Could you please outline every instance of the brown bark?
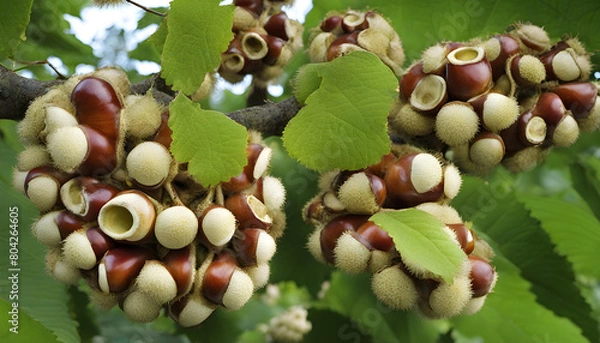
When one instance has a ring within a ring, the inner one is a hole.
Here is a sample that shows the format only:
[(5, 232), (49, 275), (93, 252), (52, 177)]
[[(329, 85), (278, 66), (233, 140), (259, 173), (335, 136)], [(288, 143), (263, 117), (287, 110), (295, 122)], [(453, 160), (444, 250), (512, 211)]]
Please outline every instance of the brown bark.
[[(7, 119), (19, 121), (24, 117), (28, 106), (35, 98), (47, 92), (50, 88), (63, 82), (65, 80), (43, 81), (25, 78), (0, 65), (0, 119)], [(250, 129), (262, 132), (264, 136), (280, 135), (289, 120), (295, 116), (300, 109), (300, 106), (294, 97), (276, 103), (269, 102), (259, 106), (255, 106), (225, 114), (231, 119)], [(132, 92), (140, 94), (146, 93), (153, 86), (153, 96), (160, 102), (167, 104), (173, 99), (173, 93), (160, 77), (154, 76), (137, 84), (132, 85)]]

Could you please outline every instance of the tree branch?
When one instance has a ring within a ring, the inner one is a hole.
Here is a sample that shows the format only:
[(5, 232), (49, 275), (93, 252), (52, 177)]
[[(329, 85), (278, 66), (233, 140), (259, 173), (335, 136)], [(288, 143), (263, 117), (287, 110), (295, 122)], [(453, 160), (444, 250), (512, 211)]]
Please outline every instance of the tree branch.
[[(54, 86), (61, 84), (65, 80), (43, 81), (25, 78), (0, 65), (0, 119), (8, 119), (17, 121), (22, 120), (29, 105), (35, 98), (44, 94)], [(294, 97), (276, 103), (269, 103), (236, 111), (226, 114), (231, 119), (250, 129), (262, 132), (265, 136), (280, 135), (289, 120), (295, 116), (300, 109), (300, 106)], [(173, 98), (173, 93), (160, 76), (156, 75), (137, 84), (132, 85), (132, 92), (139, 94), (143, 94), (152, 89), (154, 97), (161, 103), (168, 104)]]
[(21, 120), (24, 116), (27, 109), (31, 101), (37, 97), (43, 95), (54, 86), (64, 82), (64, 80), (46, 81), (42, 81), (24, 78), (4, 67), (0, 65), (0, 119)]

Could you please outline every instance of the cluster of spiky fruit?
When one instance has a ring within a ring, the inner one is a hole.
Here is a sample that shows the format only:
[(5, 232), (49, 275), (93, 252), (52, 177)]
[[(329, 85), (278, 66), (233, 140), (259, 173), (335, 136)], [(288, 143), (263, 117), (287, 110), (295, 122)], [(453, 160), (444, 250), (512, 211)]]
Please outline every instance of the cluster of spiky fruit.
[(401, 67), (405, 60), (405, 56), (400, 38), (388, 21), (380, 14), (374, 11), (361, 12), (352, 10), (342, 12), (329, 12), (318, 27), (311, 30), (309, 41), (308, 55), (312, 62), (325, 62), (354, 51), (369, 51), (378, 56), (385, 64), (389, 66), (396, 75), (400, 75), (402, 71)]
[[(457, 195), (461, 184), (460, 173), (452, 164), (442, 163), (434, 156), (407, 145), (398, 145), (378, 163), (361, 170), (325, 173), (320, 180), (320, 193), (307, 204), (304, 210), (304, 219), (316, 228), (309, 238), (308, 249), (316, 259), (349, 273), (373, 272), (372, 289), (377, 298), (394, 309), (416, 309), (429, 318), (442, 318), (475, 313), (483, 306), (486, 296), (493, 289), (497, 275), (489, 262), (493, 253), (487, 244), (476, 236), (470, 227), (448, 203)], [(434, 216), (445, 225), (442, 230), (465, 252), (465, 258), (453, 282), (446, 282), (411, 259), (405, 258), (388, 233), (369, 219), (371, 215), (381, 211), (396, 211), (412, 207), (424, 211)]]
[(440, 142), (444, 150), (450, 150), (454, 161), (461, 169), (474, 174), (486, 174), (499, 163), (516, 172), (528, 169), (542, 161), (552, 146), (564, 147), (573, 144), (581, 131), (590, 132), (600, 128), (600, 104), (597, 87), (588, 81), (590, 74), (590, 56), (576, 38), (567, 38), (552, 44), (546, 31), (535, 25), (518, 23), (504, 33), (495, 35), (486, 40), (475, 39), (468, 42), (447, 42), (434, 45), (423, 52), (421, 59), (412, 64), (401, 78), (399, 100), (390, 113), (390, 127), (399, 134), (418, 139), (428, 139)]
[(288, 18), (287, 14), (280, 9), (284, 5), (288, 5), (294, 1), (245, 0), (236, 0), (233, 18), (233, 27), (234, 37), (227, 49), (222, 55), (222, 60), (218, 71), (223, 78), (232, 83), (240, 82), (247, 75), (253, 75), (253, 82), (264, 89), (268, 83), (281, 75), (284, 67), (288, 64), (294, 55), (302, 49), (303, 45), (302, 35), (304, 27), (298, 22)]
[(258, 134), (250, 133), (247, 148), (247, 164), (239, 175), (212, 187), (204, 187), (187, 172), (187, 164), (177, 162), (170, 153), (171, 131), (167, 124), (169, 112), (149, 95), (130, 94), (130, 85), (125, 74), (117, 69), (102, 69), (88, 75), (75, 76), (33, 101), (18, 128), (26, 148), (19, 156), (13, 186), (27, 196), (40, 212), (40, 217), (32, 226), (33, 235), (48, 248), (46, 262), (49, 273), (65, 284), (75, 284), (82, 278), (89, 286), (91, 300), (103, 308), (118, 304), (130, 319), (146, 323), (157, 318), (163, 309), (179, 324), (186, 327), (200, 324), (219, 306), (232, 310), (240, 309), (250, 298), (254, 290), (265, 285), (269, 278), (269, 262), (276, 250), (276, 239), (283, 233), (286, 218), (282, 209), (286, 193), (279, 179), (267, 175), (272, 150), (263, 144)]

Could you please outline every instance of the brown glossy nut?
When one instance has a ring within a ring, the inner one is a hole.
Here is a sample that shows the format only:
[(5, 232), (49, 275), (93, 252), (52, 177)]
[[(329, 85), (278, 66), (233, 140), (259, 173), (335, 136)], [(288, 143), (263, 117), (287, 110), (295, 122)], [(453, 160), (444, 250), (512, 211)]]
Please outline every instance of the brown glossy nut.
[(571, 111), (572, 115), (577, 119), (581, 119), (587, 117), (593, 108), (598, 94), (598, 90), (594, 84), (589, 82), (572, 82), (570, 83), (562, 84), (551, 90), (559, 96), (567, 110)]
[(195, 270), (196, 260), (196, 252), (195, 245), (192, 244), (179, 250), (170, 250), (164, 258), (163, 261), (167, 269), (174, 279), (177, 285), (177, 296), (182, 296), (190, 291), (193, 283), (196, 269)]
[(151, 259), (154, 256), (150, 250), (136, 246), (129, 246), (125, 247), (117, 247), (110, 250), (103, 257), (98, 266), (98, 284), (100, 289), (105, 293), (118, 293), (124, 291), (129, 288), (133, 281), (137, 276), (147, 260)]
[(345, 232), (350, 231), (354, 231), (367, 221), (369, 216), (351, 215), (345, 215), (333, 219), (322, 229), (320, 236), (320, 243), (322, 254), (326, 262), (333, 264), (335, 262), (334, 251), (339, 237)]
[(484, 93), (492, 87), (492, 71), (491, 66), (485, 57), (485, 49), (478, 47), (460, 47), (450, 52), (447, 56), (448, 63), (446, 65), (446, 79), (448, 86), (448, 95), (453, 99), (465, 101)]
[(398, 158), (394, 155), (393, 151), (381, 157), (383, 158), (377, 163), (366, 168), (365, 171), (377, 176), (382, 179), (384, 178), (388, 168), (390, 165), (397, 161)]
[(555, 80), (565, 82), (570, 82), (578, 79), (583, 75), (578, 65), (576, 58), (577, 56), (574, 50), (565, 42), (561, 41), (554, 46), (547, 52), (540, 56), (540, 59), (544, 65), (546, 70), (547, 80)]
[(373, 222), (369, 221), (360, 226), (356, 231), (356, 233), (361, 240), (368, 243), (367, 247), (371, 247), (378, 250), (385, 251), (389, 251), (395, 248), (395, 245), (392, 239), (387, 232), (382, 229)]
[(101, 208), (120, 191), (117, 188), (101, 182), (96, 178), (81, 176), (70, 180), (63, 185), (60, 192), (62, 202), (67, 209), (73, 213), (80, 216), (86, 221), (96, 221)]
[(320, 27), (322, 31), (327, 32), (331, 32), (338, 29), (341, 29), (341, 25), (343, 18), (344, 17), (338, 16), (329, 16), (331, 17), (327, 17), (321, 24)]
[(486, 51), (486, 56), (491, 65), (493, 78), (495, 80), (505, 73), (506, 62), (510, 56), (517, 54), (519, 51), (519, 42), (514, 38), (505, 34), (499, 34), (491, 38), (483, 44)]
[(72, 173), (77, 172), (84, 175), (93, 176), (101, 176), (106, 175), (113, 171), (116, 166), (116, 142), (110, 140), (98, 131), (87, 126), (83, 125), (59, 128), (47, 137), (47, 148), (56, 166), (60, 169), (68, 173)]
[(95, 267), (99, 260), (101, 260), (106, 252), (117, 245), (111, 238), (107, 236), (97, 227), (92, 228), (79, 230), (72, 233), (63, 241), (62, 246), (64, 258), (67, 262), (80, 269), (86, 270), (90, 270)]
[(508, 69), (510, 72), (510, 76), (515, 83), (520, 86), (531, 86), (539, 84), (546, 79), (546, 73), (544, 65), (537, 57), (530, 55), (513, 55), (507, 62), (509, 65)]
[(560, 98), (556, 93), (550, 92), (545, 92), (540, 95), (538, 100), (532, 110), (532, 116), (538, 116), (544, 119), (548, 128), (554, 128), (562, 120), (566, 113), (566, 109)]
[(71, 95), (71, 100), (75, 106), (77, 119), (80, 124), (88, 126), (97, 131), (104, 136), (114, 145), (117, 141), (119, 137), (120, 117), (120, 111), (122, 107), (120, 98), (113, 86), (108, 81), (95, 77), (87, 77), (78, 83)]
[(343, 35), (335, 39), (330, 45), (327, 51), (327, 61), (330, 61), (343, 54), (344, 50), (342, 47), (348, 45), (355, 45), (357, 49), (361, 49), (358, 46), (358, 36), (361, 31), (354, 31), (354, 32)]
[(492, 289), (496, 279), (496, 274), (492, 266), (486, 261), (478, 257), (474, 256), (468, 256), (472, 266), (471, 271), (469, 275), (471, 282), (471, 288), (473, 292), (473, 297), (475, 298), (487, 295)]
[(356, 214), (373, 214), (379, 210), (386, 198), (386, 189), (383, 180), (377, 176), (367, 172), (358, 172), (349, 177), (339, 188), (338, 193), (338, 199), (349, 212)]
[(242, 231), (240, 237), (236, 237), (233, 242), (233, 247), (237, 254), (237, 261), (241, 267), (246, 267), (255, 266), (259, 264), (267, 263), (273, 256), (275, 254), (276, 248), (275, 240), (263, 229), (254, 229), (250, 228)]
[(72, 233), (83, 228), (83, 225), (88, 222), (66, 210), (62, 210), (60, 211), (54, 211), (47, 213), (42, 216), (33, 224), (31, 229), (33, 234), (40, 243), (49, 246), (58, 246), (61, 242), (63, 240)]
[(41, 166), (28, 171), (23, 182), (24, 186), (24, 192), (38, 210), (42, 212), (49, 210), (59, 202), (59, 188), (73, 176), (49, 166)]
[(249, 299), (253, 292), (253, 285), (249, 276), (238, 267), (234, 256), (229, 251), (223, 251), (212, 261), (203, 275), (201, 293), (207, 300), (233, 310), (240, 309)]
[(268, 50), (267, 55), (263, 59), (264, 63), (270, 66), (275, 65), (278, 61), (278, 60), (281, 55), (286, 43), (286, 41), (281, 38), (273, 36), (267, 36), (266, 39)]
[(247, 163), (244, 167), (242, 172), (238, 175), (233, 177), (228, 181), (221, 184), (223, 191), (227, 192), (236, 193), (248, 188), (253, 182), (261, 177), (266, 171), (268, 167), (272, 153), (271, 149), (260, 144), (253, 143), (249, 143), (246, 149), (247, 159)]
[(287, 13), (283, 12), (279, 12), (269, 17), (268, 21), (264, 24), (264, 28), (269, 35), (272, 36), (277, 37), (285, 41), (287, 41), (289, 38), (287, 34), (285, 25), (288, 19)]
[(170, 303), (168, 307), (169, 316), (183, 327), (191, 327), (199, 325), (207, 319), (217, 307), (216, 305), (211, 303), (200, 294), (195, 293), (191, 293), (180, 299)]
[(233, 213), (238, 222), (238, 229), (255, 228), (267, 229), (272, 225), (272, 220), (268, 214), (268, 210), (264, 204), (253, 195), (238, 193), (227, 198), (225, 202), (225, 207)]
[(245, 8), (259, 15), (262, 13), (263, 9), (263, 0), (235, 0), (233, 5)]
[(423, 62), (419, 61), (410, 67), (408, 69), (405, 73), (400, 80), (399, 85), (399, 91), (400, 99), (406, 102), (410, 99), (411, 95), (419, 82), (427, 75), (423, 70)]
[(466, 254), (470, 254), (474, 250), (475, 244), (475, 240), (472, 231), (463, 223), (458, 223), (454, 224), (446, 224), (455, 234), (458, 241), (462, 249)]
[(541, 144), (545, 140), (547, 133), (547, 126), (546, 122), (542, 118), (538, 116), (534, 116), (531, 110), (521, 114), (517, 122), (517, 136), (522, 144), (526, 147)]
[(172, 141), (172, 130), (169, 128), (168, 123), (170, 113), (168, 110), (161, 114), (161, 123), (157, 131), (152, 140), (163, 145), (168, 149)]
[(440, 199), (443, 195), (442, 168), (436, 158), (429, 154), (422, 153), (420, 154), (408, 154), (389, 167), (384, 180), (387, 191), (386, 207), (398, 208), (411, 207), (426, 202), (434, 202)]

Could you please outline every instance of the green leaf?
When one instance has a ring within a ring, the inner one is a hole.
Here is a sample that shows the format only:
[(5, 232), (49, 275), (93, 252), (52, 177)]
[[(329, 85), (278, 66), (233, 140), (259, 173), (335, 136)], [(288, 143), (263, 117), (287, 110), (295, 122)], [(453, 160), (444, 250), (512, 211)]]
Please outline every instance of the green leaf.
[[(137, 29), (142, 29), (147, 27), (153, 24), (159, 24), (167, 17), (161, 17), (156, 15), (156, 14), (149, 12), (145, 12), (143, 16), (139, 19), (137, 25)], [(152, 9), (160, 13), (164, 13), (166, 14), (168, 10), (168, 7), (156, 7)]]
[[(20, 268), (13, 273), (18, 273), (18, 301), (20, 314), (32, 318), (53, 334), (43, 340), (57, 340), (61, 342), (79, 342), (80, 338), (77, 331), (77, 323), (70, 317), (68, 305), (70, 299), (65, 286), (57, 282), (46, 272), (44, 256), (47, 250), (33, 236), (30, 229), (33, 219), (37, 217), (39, 213), (25, 196), (15, 191), (10, 183), (12, 166), (16, 163), (16, 147), (12, 145), (7, 145), (7, 141), (13, 141), (16, 135), (13, 131), (9, 132), (9, 128), (16, 130), (14, 122), (3, 121), (0, 129), (2, 133), (0, 143), (1, 176), (0, 183), (0, 218), (5, 219), (4, 229), (0, 230), (0, 246), (4, 247), (6, 253), (5, 258), (0, 259), (0, 280), (1, 298), (12, 302), (8, 290), (12, 288), (12, 283), (8, 278), (13, 272), (8, 269), (12, 267)], [(9, 216), (11, 212), (18, 213), (18, 266), (9, 265), (8, 253), (10, 237), (7, 225)], [(28, 322), (26, 318), (21, 329), (28, 330), (24, 323)], [(10, 211), (11, 208), (17, 208), (17, 211)], [(34, 339), (28, 342), (38, 341)]]
[(25, 30), (29, 22), (33, 0), (23, 0), (19, 1), (9, 1), (3, 2), (1, 11), (0, 12), (0, 32), (3, 32), (0, 36), (0, 57), (12, 57), (15, 50), (20, 43), (26, 39)]
[(254, 330), (252, 331), (245, 331), (237, 340), (238, 343), (267, 343), (268, 341), (265, 335), (265, 334), (258, 330)]
[(206, 186), (215, 185), (221, 181), (225, 181), (240, 173), (247, 162), (246, 156), (247, 132), (244, 127), (233, 121), (220, 112), (202, 109), (198, 104), (194, 103), (181, 93), (171, 102), (169, 126), (173, 132), (172, 137), (171, 152), (180, 163), (189, 162), (188, 171), (200, 182)]
[(370, 334), (375, 342), (422, 343), (435, 342), (441, 331), (444, 321), (424, 320), (413, 311), (397, 311), (387, 308), (377, 300), (371, 291), (370, 276), (365, 274), (353, 276), (337, 271), (332, 274), (329, 288), (321, 301), (315, 304), (316, 309), (326, 309), (348, 317), (358, 324), (358, 328), (346, 326), (337, 328), (339, 340), (345, 340), (360, 338), (359, 332), (364, 331)]
[[(271, 282), (280, 282), (286, 280), (293, 280), (299, 285), (307, 287), (314, 295), (318, 292), (323, 281), (328, 280), (331, 270), (329, 266), (319, 262), (309, 253), (304, 244), (307, 238), (307, 234), (314, 229), (303, 220), (301, 209), (317, 192), (318, 174), (306, 168), (290, 157), (286, 152), (279, 137), (271, 137), (266, 139), (267, 144), (273, 149), (270, 174), (281, 179), (286, 189), (286, 200), (285, 207), (287, 219), (287, 227), (285, 233), (277, 242), (277, 251), (270, 263), (271, 269)], [(300, 268), (290, 268), (291, 265), (296, 265)], [(302, 261), (300, 267), (299, 261)]]
[(596, 176), (592, 167), (582, 160), (577, 163), (570, 165), (570, 170), (573, 187), (577, 192), (586, 202), (596, 217), (596, 218), (600, 219), (600, 178)]
[(386, 211), (377, 213), (369, 219), (374, 222), (391, 236), (404, 261), (420, 267), (442, 277), (445, 281), (451, 283), (465, 259), (466, 255), (447, 233), (442, 230), (444, 226), (438, 219), (426, 212), (415, 209), (407, 209), (396, 211)]
[(311, 322), (313, 328), (305, 336), (303, 342), (372, 342), (371, 337), (350, 318), (339, 313), (326, 309), (318, 309), (314, 308), (309, 309), (308, 318)]
[(119, 307), (115, 306), (110, 310), (105, 310), (94, 307), (96, 314), (96, 321), (101, 333), (88, 342), (92, 343), (98, 341), (103, 342), (119, 343), (142, 342), (181, 343), (187, 343), (190, 341), (183, 335), (177, 335), (174, 329), (180, 327), (169, 316), (162, 315), (152, 323), (139, 323), (131, 321)]
[(174, 90), (181, 91), (188, 95), (193, 94), (199, 87), (203, 81), (206, 73), (214, 71), (221, 61), (220, 54), (226, 50), (229, 43), (233, 37), (231, 30), (232, 24), (233, 6), (219, 6), (220, 0), (208, 0), (204, 1), (190, 0), (173, 0), (169, 11), (168, 32), (163, 52), (162, 75), (168, 84), (172, 84)]
[(534, 294), (529, 291), (530, 284), (518, 275), (518, 269), (504, 258), (497, 255), (494, 260), (499, 276), (493, 293), (487, 296), (486, 302), (481, 311), (474, 315), (458, 317), (451, 320), (456, 330), (463, 336), (470, 338), (469, 342), (476, 341), (491, 343), (537, 342), (557, 342), (584, 343), (589, 341), (582, 336), (579, 328), (567, 319), (559, 317), (536, 302)]
[(565, 258), (555, 252), (555, 247), (547, 233), (540, 226), (539, 222), (532, 217), (523, 205), (519, 203), (514, 192), (492, 193), (490, 189), (498, 189), (498, 183), (505, 182), (492, 177), (487, 185), (481, 179), (465, 176), (461, 192), (458, 197), (453, 200), (453, 205), (461, 212), (470, 206), (482, 204), (481, 199), (499, 197), (494, 206), (485, 207), (485, 212), (480, 208), (474, 224), (474, 229), (479, 233), (483, 232), (495, 242), (496, 250), (518, 267), (522, 277), (531, 283), (531, 291), (537, 296), (537, 302), (559, 315), (567, 318), (580, 327), (585, 335), (593, 342), (600, 341), (600, 334), (597, 321), (591, 316), (592, 309), (582, 296), (576, 286), (575, 276), (571, 266)]
[(160, 23), (156, 31), (148, 38), (148, 42), (152, 43), (156, 50), (162, 54), (162, 52), (164, 49), (165, 42), (168, 34), (168, 26), (167, 22), (169, 17), (165, 17)]
[[(0, 299), (0, 310), (1, 312), (8, 322), (7, 327), (3, 326), (3, 330), (0, 331), (0, 340), (3, 342), (19, 343), (44, 342), (58, 342), (50, 330), (32, 318), (25, 312), (19, 311), (18, 307), (13, 307), (14, 302)], [(13, 322), (13, 317), (16, 320)], [(14, 314), (10, 312), (15, 312)]]
[(326, 63), (308, 65), (302, 69), (296, 81), (299, 96), (305, 99), (305, 105), (288, 124), (283, 133), (283, 142), (290, 155), (309, 168), (322, 171), (338, 168), (343, 169), (359, 169), (376, 162), (389, 150), (389, 138), (387, 134), (387, 116), (396, 95), (397, 80), (391, 70), (386, 66), (373, 54), (362, 52), (355, 52)]
[(93, 312), (93, 308), (90, 304), (89, 294), (81, 290), (75, 286), (70, 286), (68, 290), (70, 297), (69, 306), (69, 310), (73, 318), (78, 322), (80, 336), (83, 342), (91, 342), (94, 336), (100, 334), (99, 326), (97, 326), (95, 313)]
[[(52, 56), (59, 57), (69, 73), (74, 73), (76, 65), (83, 64), (96, 65), (99, 59), (94, 56), (91, 46), (85, 44), (78, 40), (72, 33), (71, 27), (64, 14), (79, 15), (85, 2), (78, 0), (66, 0), (62, 1), (33, 1), (30, 21), (26, 32), (27, 40), (22, 43), (15, 52), (14, 61), (36, 61), (45, 60)], [(28, 67), (28, 70), (33, 72), (36, 78), (45, 79), (55, 79), (56, 75), (51, 69), (43, 65)], [(20, 3), (20, 1), (13, 1), (13, 3)]]
[(600, 222), (589, 210), (563, 200), (535, 195), (527, 194), (520, 194), (519, 198), (530, 212), (533, 217), (540, 221), (541, 225), (549, 235), (556, 247), (557, 251), (566, 257), (573, 265), (574, 270), (579, 273), (600, 279), (600, 268), (597, 267), (600, 260)]

